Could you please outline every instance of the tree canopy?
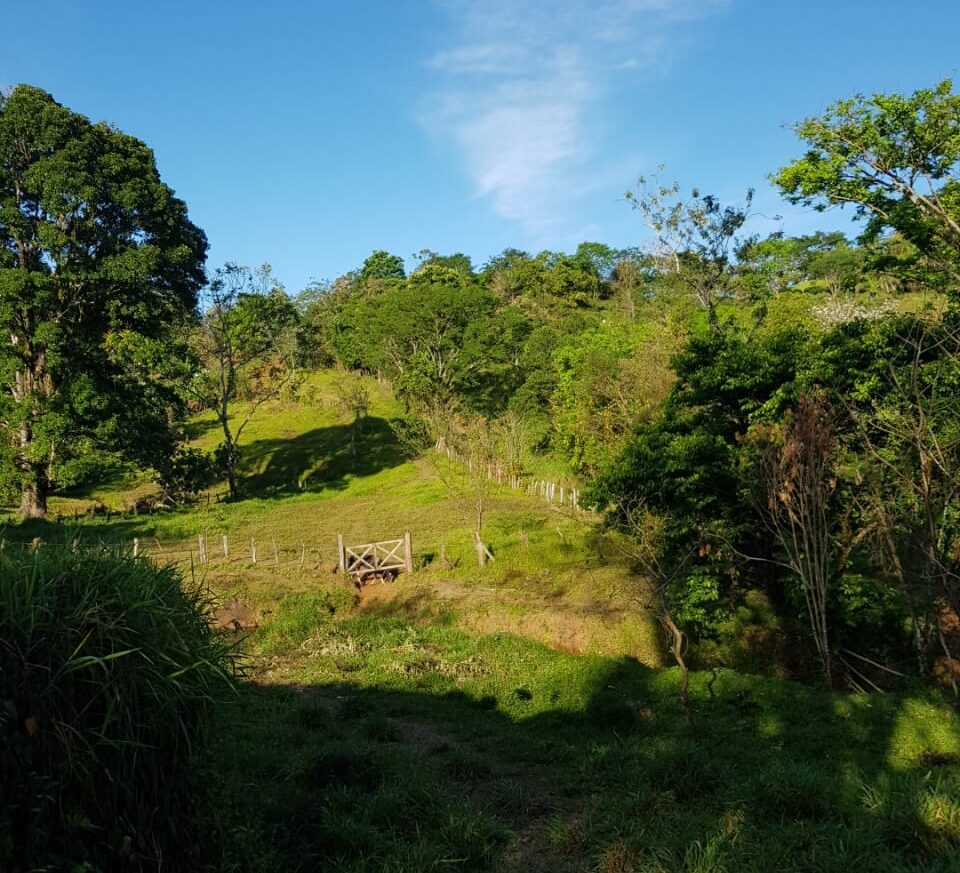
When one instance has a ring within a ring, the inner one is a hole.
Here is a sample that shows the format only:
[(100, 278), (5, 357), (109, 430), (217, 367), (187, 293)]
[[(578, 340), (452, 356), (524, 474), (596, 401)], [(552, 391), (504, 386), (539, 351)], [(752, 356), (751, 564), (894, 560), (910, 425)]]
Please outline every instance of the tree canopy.
[(70, 481), (72, 465), (95, 451), (113, 451), (147, 464), (173, 448), (167, 413), (178, 398), (171, 385), (183, 355), (183, 332), (173, 333), (194, 313), (198, 290), (204, 282), (205, 236), (188, 218), (186, 206), (160, 178), (152, 152), (143, 142), (107, 124), (93, 122), (61, 105), (39, 88), (21, 85), (0, 100), (0, 322), (8, 339), (0, 352), (0, 377), (3, 387), (0, 424), (12, 455), (13, 485), (21, 491), (21, 510), (28, 515), (44, 515), (47, 496), (53, 485)]
[(798, 135), (808, 146), (806, 154), (779, 170), (772, 178), (791, 202), (823, 208), (851, 203), (857, 216), (868, 218), (867, 233), (874, 236), (891, 228), (922, 250), (955, 280), (960, 279), (960, 97), (954, 93), (952, 80), (944, 80), (932, 88), (920, 89), (910, 95), (889, 94), (859, 95), (833, 103), (821, 116), (806, 119), (795, 128)]

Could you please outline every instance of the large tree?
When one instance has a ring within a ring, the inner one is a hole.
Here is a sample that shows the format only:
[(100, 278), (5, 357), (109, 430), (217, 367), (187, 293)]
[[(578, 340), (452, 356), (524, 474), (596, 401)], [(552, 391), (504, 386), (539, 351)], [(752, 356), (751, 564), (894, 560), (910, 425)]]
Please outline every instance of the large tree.
[(833, 205), (852, 204), (858, 217), (868, 218), (868, 236), (892, 229), (911, 242), (955, 283), (960, 280), (960, 95), (954, 94), (951, 80), (945, 80), (932, 89), (920, 89), (911, 95), (879, 94), (869, 97), (858, 95), (832, 104), (822, 116), (807, 118), (795, 130), (808, 147), (806, 154), (780, 170), (772, 179), (791, 201), (824, 209)]
[(159, 177), (152, 151), (142, 142), (105, 123), (94, 123), (62, 106), (42, 90), (21, 84), (0, 101), (0, 322), (5, 340), (0, 347), (0, 429), (8, 440), (24, 516), (43, 516), (49, 493), (69, 460), (92, 446), (150, 462), (149, 453), (169, 449), (168, 404), (173, 402), (167, 371), (179, 352), (171, 329), (191, 316), (203, 278), (206, 237), (188, 218), (186, 206)]

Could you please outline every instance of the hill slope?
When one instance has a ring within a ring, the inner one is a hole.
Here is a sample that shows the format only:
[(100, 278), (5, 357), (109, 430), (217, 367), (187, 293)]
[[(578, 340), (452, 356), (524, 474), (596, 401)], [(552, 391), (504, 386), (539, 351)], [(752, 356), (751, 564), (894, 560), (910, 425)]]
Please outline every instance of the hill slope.
[[(662, 662), (654, 621), (632, 601), (644, 584), (619, 556), (601, 556), (596, 548), (592, 516), (495, 483), (484, 484), (484, 535), (496, 559), (479, 571), (473, 543), (476, 494), (457, 463), (430, 452), (412, 459), (403, 452), (390, 425), (403, 411), (386, 387), (369, 378), (362, 380), (372, 403), (352, 451), (351, 424), (337, 409), (338, 382), (355, 377), (333, 371), (310, 375), (298, 402), (278, 402), (259, 408), (244, 431), (242, 446), (245, 499), (237, 503), (217, 502), (226, 485), (219, 484), (195, 506), (146, 516), (122, 511), (154, 488), (144, 476), (132, 476), (52, 500), (52, 513), (63, 515), (64, 523), (13, 524), (6, 539), (24, 544), (36, 536), (48, 541), (79, 536), (130, 549), (136, 537), (140, 552), (176, 562), (198, 575), (224, 599), (242, 598), (262, 612), (270, 611), (284, 594), (321, 588), (352, 589), (349, 581), (335, 575), (337, 534), (354, 544), (412, 534), (417, 572), (392, 584), (365, 588), (358, 609), (378, 615), (400, 615), (421, 621), (454, 623), (472, 631), (510, 631), (568, 651), (627, 654), (653, 666)], [(221, 441), (214, 416), (210, 412), (191, 421), (191, 445), (210, 451)], [(71, 517), (96, 505), (112, 510), (74, 522)], [(204, 536), (207, 562), (200, 565), (199, 538)]]

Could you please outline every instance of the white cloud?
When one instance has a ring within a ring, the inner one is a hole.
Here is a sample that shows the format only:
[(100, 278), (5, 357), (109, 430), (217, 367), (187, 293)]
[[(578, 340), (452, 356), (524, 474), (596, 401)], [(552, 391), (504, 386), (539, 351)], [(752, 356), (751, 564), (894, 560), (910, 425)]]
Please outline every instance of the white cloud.
[(426, 128), (458, 147), (478, 197), (489, 199), (496, 214), (518, 223), (531, 239), (539, 243), (568, 234), (573, 217), (573, 203), (581, 192), (591, 187), (592, 165), (598, 156), (590, 121), (615, 77), (660, 74), (669, 66), (688, 26), (727, 0), (533, 0), (438, 0), (450, 16), (452, 28), (444, 37), (445, 46), (428, 60), (438, 85), (422, 104), (421, 119)]

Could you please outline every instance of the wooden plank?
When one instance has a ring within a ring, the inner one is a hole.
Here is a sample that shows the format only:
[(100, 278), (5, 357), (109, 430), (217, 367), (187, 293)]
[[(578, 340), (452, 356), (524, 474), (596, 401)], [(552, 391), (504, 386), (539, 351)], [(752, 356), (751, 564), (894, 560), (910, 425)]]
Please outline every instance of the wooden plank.
[(344, 544), (342, 535), (338, 535), (338, 550), (340, 554), (340, 566), (344, 571), (361, 578), (375, 573), (401, 571), (412, 572), (412, 551), (410, 534), (406, 533), (401, 539), (374, 542), (348, 546)]
[(402, 540), (392, 541), (377, 544), (382, 552), (380, 558), (381, 562), (385, 562), (394, 561), (401, 562), (405, 559), (397, 552), (405, 545), (405, 540), (401, 539)]

